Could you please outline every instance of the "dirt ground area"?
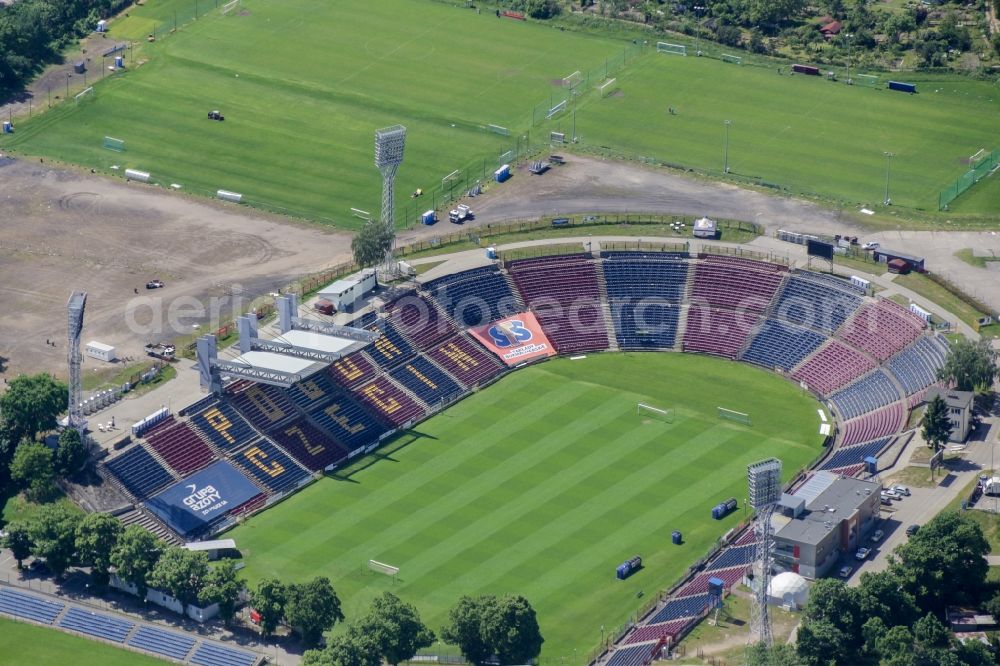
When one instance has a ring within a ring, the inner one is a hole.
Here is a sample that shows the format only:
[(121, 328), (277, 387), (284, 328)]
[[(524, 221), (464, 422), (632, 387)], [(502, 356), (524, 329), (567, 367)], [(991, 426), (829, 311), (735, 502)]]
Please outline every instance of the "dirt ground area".
[[(120, 356), (141, 357), (143, 345), (191, 332), (193, 324), (207, 324), (212, 317), (212, 308), (226, 316), (236, 297), (247, 299), (276, 290), (300, 275), (332, 265), (350, 254), (349, 235), (315, 226), (296, 223), (237, 207), (183, 196), (134, 183), (127, 184), (30, 161), (0, 158), (0, 219), (4, 228), (0, 241), (0, 354), (4, 378), (23, 372), (50, 371), (61, 377), (66, 371), (66, 303), (72, 290), (88, 291), (83, 341), (96, 340), (116, 346)], [(144, 284), (150, 279), (161, 279), (167, 284), (163, 289), (147, 291)], [(99, 361), (87, 360), (84, 367), (93, 368)]]

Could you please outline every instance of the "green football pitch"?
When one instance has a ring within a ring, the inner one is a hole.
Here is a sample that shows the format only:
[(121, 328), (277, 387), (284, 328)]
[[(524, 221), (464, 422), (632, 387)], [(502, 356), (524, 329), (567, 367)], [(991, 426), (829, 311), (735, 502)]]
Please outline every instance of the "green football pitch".
[[(917, 82), (919, 94), (912, 95), (884, 89), (890, 75), (882, 75), (880, 89), (832, 83), (816, 76), (798, 75), (778, 74), (777, 67), (737, 66), (706, 58), (649, 53), (618, 75), (618, 92), (601, 99), (593, 95), (582, 100), (575, 115), (576, 132), (584, 143), (720, 174), (725, 166), (726, 120), (730, 120), (728, 162), (732, 174), (800, 192), (857, 204), (878, 205), (883, 201), (888, 167), (891, 200), (897, 205), (936, 211), (939, 193), (967, 169), (968, 157), (983, 147), (991, 151), (997, 143), (996, 120), (1000, 111), (1000, 90), (995, 83), (965, 77), (907, 73), (898, 75), (902, 80)], [(984, 182), (958, 199), (951, 209), (967, 213), (984, 213), (997, 197), (975, 198), (976, 190), (992, 186)], [(554, 125), (566, 129), (570, 121), (564, 118)], [(895, 155), (887, 166), (886, 151)]]
[[(428, 191), (454, 170), (463, 169), (470, 180), (494, 173), (501, 154), (523, 142), (518, 133), (529, 128), (533, 107), (562, 92), (560, 78), (621, 55), (624, 42), (554, 30), (541, 24), (520, 22), (426, 0), (344, 0), (332, 3), (313, 0), (245, 0), (238, 11), (225, 15), (203, 0), (200, 18), (154, 44), (144, 44), (149, 62), (131, 64), (126, 73), (99, 80), (92, 97), (66, 104), (18, 125), (16, 134), (1, 141), (0, 146), (108, 171), (114, 165), (148, 171), (159, 184), (180, 183), (185, 190), (209, 195), (220, 189), (240, 192), (253, 203), (329, 221), (348, 228), (362, 223), (350, 213), (352, 207), (378, 214), (381, 180), (374, 163), (374, 129), (400, 123), (408, 128), (405, 159), (397, 178), (397, 198), (408, 204), (407, 194), (419, 187)], [(108, 40), (141, 39), (156, 25), (170, 25), (171, 7), (190, 15), (190, 0), (149, 0), (148, 6), (131, 8), (128, 17), (112, 23)], [(105, 135), (125, 140), (125, 153), (102, 148)], [(486, 131), (489, 124), (509, 129), (510, 137)], [(218, 109), (226, 121), (208, 121), (207, 112)], [(420, 212), (433, 206), (429, 196), (420, 201)]]
[[(1000, 91), (993, 82), (923, 73), (898, 75), (919, 85), (917, 96), (887, 91), (883, 74), (879, 89), (831, 83), (816, 76), (778, 74), (775, 67), (729, 65), (713, 59), (659, 54), (650, 48), (616, 75), (618, 92), (603, 98), (592, 90), (554, 120), (534, 127), (550, 104), (565, 97), (560, 79), (578, 71), (597, 77), (595, 71), (634, 47), (630, 38), (555, 30), (543, 23), (514, 21), (426, 0), (344, 0), (340, 2), (245, 0), (237, 10), (221, 16), (217, 0), (151, 0), (112, 23), (109, 40), (141, 40), (155, 29), (160, 39), (144, 46), (125, 73), (97, 80), (94, 94), (19, 123), (16, 134), (0, 137), (0, 146), (119, 174), (127, 167), (151, 172), (156, 182), (211, 196), (219, 189), (241, 192), (249, 203), (350, 228), (361, 225), (350, 208), (378, 212), (380, 178), (373, 164), (373, 131), (400, 122), (408, 127), (406, 158), (397, 178), (398, 214), (412, 225), (418, 213), (441, 202), (433, 194), (411, 203), (405, 196), (419, 187), (431, 193), (456, 169), (462, 174), (451, 190), (460, 193), (477, 178), (489, 178), (507, 150), (544, 146), (550, 130), (576, 133), (589, 147), (719, 173), (724, 169), (725, 120), (730, 120), (729, 165), (733, 176), (851, 205), (878, 205), (884, 197), (888, 151), (892, 153), (889, 194), (895, 204), (936, 212), (938, 192), (962, 174), (969, 154), (996, 147), (995, 120), (1000, 109)], [(954, 202), (950, 217), (994, 213), (999, 186), (987, 181)], [(102, 147), (105, 135), (125, 140), (126, 151), (118, 154)], [(219, 109), (226, 122), (209, 121), (206, 112)], [(490, 124), (509, 129), (509, 137), (486, 131)], [(90, 81), (98, 79), (96, 57)], [(183, 28), (169, 35), (174, 20)]]
[[(543, 664), (565, 658), (575, 664), (601, 640), (601, 627), (618, 627), (658, 591), (671, 585), (723, 535), (745, 517), (746, 464), (772, 455), (783, 459), (786, 479), (820, 454), (818, 403), (792, 383), (754, 367), (703, 356), (664, 353), (632, 354), (606, 353), (579, 360), (559, 359), (518, 371), (429, 420), (334, 477), (325, 478), (231, 531), (247, 564), (245, 572), (251, 582), (270, 575), (297, 582), (320, 574), (329, 576), (344, 601), (347, 618), (358, 617), (377, 593), (387, 589), (416, 604), (435, 631), (446, 621), (448, 609), (464, 594), (520, 593), (534, 604), (544, 636)], [(635, 554), (643, 557), (644, 569), (623, 582), (615, 578), (615, 566)], [(740, 509), (720, 522), (710, 518), (711, 506), (730, 497), (739, 498)], [(718, 406), (751, 414), (752, 428), (718, 419)], [(673, 411), (672, 423), (637, 414), (639, 401)], [(396, 582), (366, 569), (369, 558), (401, 568)], [(682, 530), (684, 545), (670, 544), (671, 531)]]
[(165, 662), (154, 658), (55, 630), (0, 618), (0, 664), (24, 666), (54, 664), (80, 666), (162, 666)]

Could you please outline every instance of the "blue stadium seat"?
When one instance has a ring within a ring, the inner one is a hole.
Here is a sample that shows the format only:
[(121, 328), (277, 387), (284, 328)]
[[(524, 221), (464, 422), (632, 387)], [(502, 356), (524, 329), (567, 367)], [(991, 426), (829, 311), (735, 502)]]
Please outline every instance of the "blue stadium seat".
[(669, 601), (653, 618), (649, 620), (648, 624), (654, 624), (673, 620), (685, 617), (698, 616), (710, 603), (709, 594), (705, 593)]
[(884, 371), (880, 369), (857, 380), (845, 388), (832, 395), (830, 399), (840, 415), (841, 419), (846, 420), (874, 410), (899, 400), (901, 396)]
[(330, 376), (326, 373), (316, 373), (309, 377), (299, 382), (289, 389), (288, 394), (292, 402), (305, 412), (326, 404), (337, 391)]
[(180, 661), (184, 659), (196, 642), (195, 639), (183, 634), (163, 630), (148, 626), (140, 626), (139, 628), (128, 642), (129, 646), (141, 649), (168, 657), (175, 660)]
[(607, 293), (617, 340), (622, 349), (643, 349), (672, 348), (675, 343), (680, 309), (678, 305), (683, 299), (688, 275), (688, 264), (670, 256), (644, 253), (611, 252), (601, 254), (612, 258), (603, 264)]
[(348, 326), (356, 328), (362, 328), (366, 329), (378, 319), (377, 313), (374, 311), (370, 311), (356, 318), (347, 324)]
[(374, 443), (389, 428), (376, 418), (365, 408), (346, 395), (339, 394), (327, 405), (311, 412), (307, 415), (321, 430), (349, 451)]
[(438, 302), (449, 315), (462, 326), (469, 327), (482, 325), (499, 319), (522, 310), (506, 278), (495, 264), (442, 277), (424, 284), (423, 288)]
[(276, 442), (309, 469), (314, 471), (318, 471), (346, 457), (348, 450), (340, 445), (327, 434), (320, 431), (303, 417), (288, 423), (272, 431), (270, 435)]
[(135, 625), (131, 622), (110, 616), (89, 611), (71, 605), (59, 623), (60, 627), (113, 642), (123, 643), (126, 637)]
[(259, 658), (258, 654), (221, 646), (214, 643), (202, 642), (190, 659), (190, 663), (200, 666), (253, 666)]
[(771, 316), (830, 335), (839, 328), (848, 317), (861, 305), (862, 299), (857, 290), (850, 282), (813, 273), (799, 273), (790, 277), (779, 294)]
[(274, 386), (258, 383), (251, 383), (248, 387), (229, 396), (228, 400), (245, 418), (259, 430), (264, 431), (280, 425), (297, 416), (298, 414), (284, 390)]
[(686, 259), (690, 258), (690, 253), (682, 251), (674, 252), (656, 252), (617, 250), (607, 250), (599, 252), (602, 259), (618, 260), (622, 259), (627, 260), (639, 259), (662, 260), (672, 260)]
[(123, 453), (107, 461), (105, 465), (121, 482), (127, 490), (139, 499), (146, 498), (175, 480), (173, 476), (142, 446), (134, 446)]
[(302, 481), (311, 475), (270, 441), (262, 438), (236, 453), (232, 454), (230, 460), (274, 493), (286, 491), (294, 488)]
[(749, 361), (768, 368), (778, 367), (785, 371), (789, 371), (816, 349), (825, 341), (825, 337), (812, 331), (787, 323), (769, 319), (765, 321), (761, 329), (743, 355), (742, 360)]
[(908, 396), (916, 393), (933, 384), (937, 379), (937, 370), (944, 365), (948, 351), (945, 343), (936, 337), (922, 336), (911, 345), (898, 353), (887, 361), (888, 368), (904, 388)]
[(607, 666), (643, 666), (647, 664), (651, 661), (652, 649), (652, 644), (646, 644), (633, 647), (621, 647), (616, 650), (607, 662)]
[(838, 450), (822, 465), (821, 469), (835, 469), (863, 463), (865, 458), (869, 456), (875, 456), (886, 447), (892, 438), (890, 437), (885, 437), (876, 440), (844, 448)]
[(412, 358), (415, 354), (414, 349), (394, 324), (385, 320), (380, 320), (375, 324), (369, 326), (369, 330), (378, 332), (382, 334), (375, 342), (364, 349), (382, 369), (389, 369)]
[(226, 401), (221, 401), (197, 414), (191, 415), (190, 422), (212, 442), (220, 449), (224, 451), (234, 451), (259, 437), (258, 433), (240, 415), (233, 406)]
[(708, 571), (749, 564), (754, 556), (755, 544), (748, 544), (741, 546), (732, 546), (727, 548), (712, 562), (706, 568)]
[(46, 600), (34, 595), (0, 587), (0, 613), (32, 620), (44, 624), (51, 625), (55, 619), (64, 608), (64, 604)]
[(464, 390), (445, 373), (421, 355), (416, 357), (407, 363), (397, 368), (390, 373), (393, 378), (415, 394), (428, 405), (434, 405), (443, 400), (450, 402), (458, 397)]

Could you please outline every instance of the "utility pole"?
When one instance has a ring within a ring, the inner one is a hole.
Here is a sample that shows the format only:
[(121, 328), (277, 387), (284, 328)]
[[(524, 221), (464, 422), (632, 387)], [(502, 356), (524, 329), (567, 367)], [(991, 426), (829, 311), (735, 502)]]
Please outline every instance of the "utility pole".
[(728, 155), (729, 135), (729, 130), (732, 122), (728, 119), (724, 121), (725, 129), (724, 159), (724, 173), (729, 173)]
[(887, 206), (891, 205), (890, 190), (891, 159), (896, 155), (891, 152), (885, 152), (884, 154), (887, 159), (886, 166), (886, 175), (885, 186), (884, 205)]
[(848, 51), (847, 64), (847, 86), (852, 84), (850, 73), (851, 55), (851, 39), (853, 35), (850, 33), (846, 33)]

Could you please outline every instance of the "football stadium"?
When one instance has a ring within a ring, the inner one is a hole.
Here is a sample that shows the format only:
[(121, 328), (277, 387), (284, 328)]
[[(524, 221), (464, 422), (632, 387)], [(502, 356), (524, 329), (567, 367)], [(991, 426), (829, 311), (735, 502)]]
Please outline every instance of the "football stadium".
[[(753, 532), (746, 532), (745, 470), (749, 463), (773, 456), (784, 462), (784, 481), (801, 480), (810, 466), (850, 477), (891, 444), (943, 363), (947, 344), (912, 312), (845, 279), (746, 255), (604, 251), (500, 261), (425, 281), (413, 290), (376, 296), (373, 308), (343, 327), (308, 319), (293, 296), (281, 297), (293, 316), (279, 339), (312, 350), (339, 346), (343, 355), (329, 363), (307, 360), (301, 351), (247, 351), (237, 360), (207, 360), (223, 380), (212, 395), (173, 414), (162, 413), (133, 431), (135, 442), (101, 463), (110, 480), (138, 507), (131, 517), (177, 543), (227, 529), (240, 545), (250, 579), (327, 572), (344, 596), (346, 608), (358, 610), (385, 588), (411, 600), (435, 623), (461, 593), (517, 590), (535, 599), (546, 640), (542, 659), (588, 654), (606, 633), (628, 632), (629, 654), (649, 654), (684, 634), (708, 610), (707, 580), (718, 577), (728, 587), (742, 580), (752, 556)], [(615, 580), (615, 566), (638, 554), (644, 568), (624, 581)], [(712, 507), (733, 497), (740, 509), (713, 520)], [(325, 471), (324, 478), (282, 502), (289, 495)], [(240, 518), (273, 505), (262, 516)]]

